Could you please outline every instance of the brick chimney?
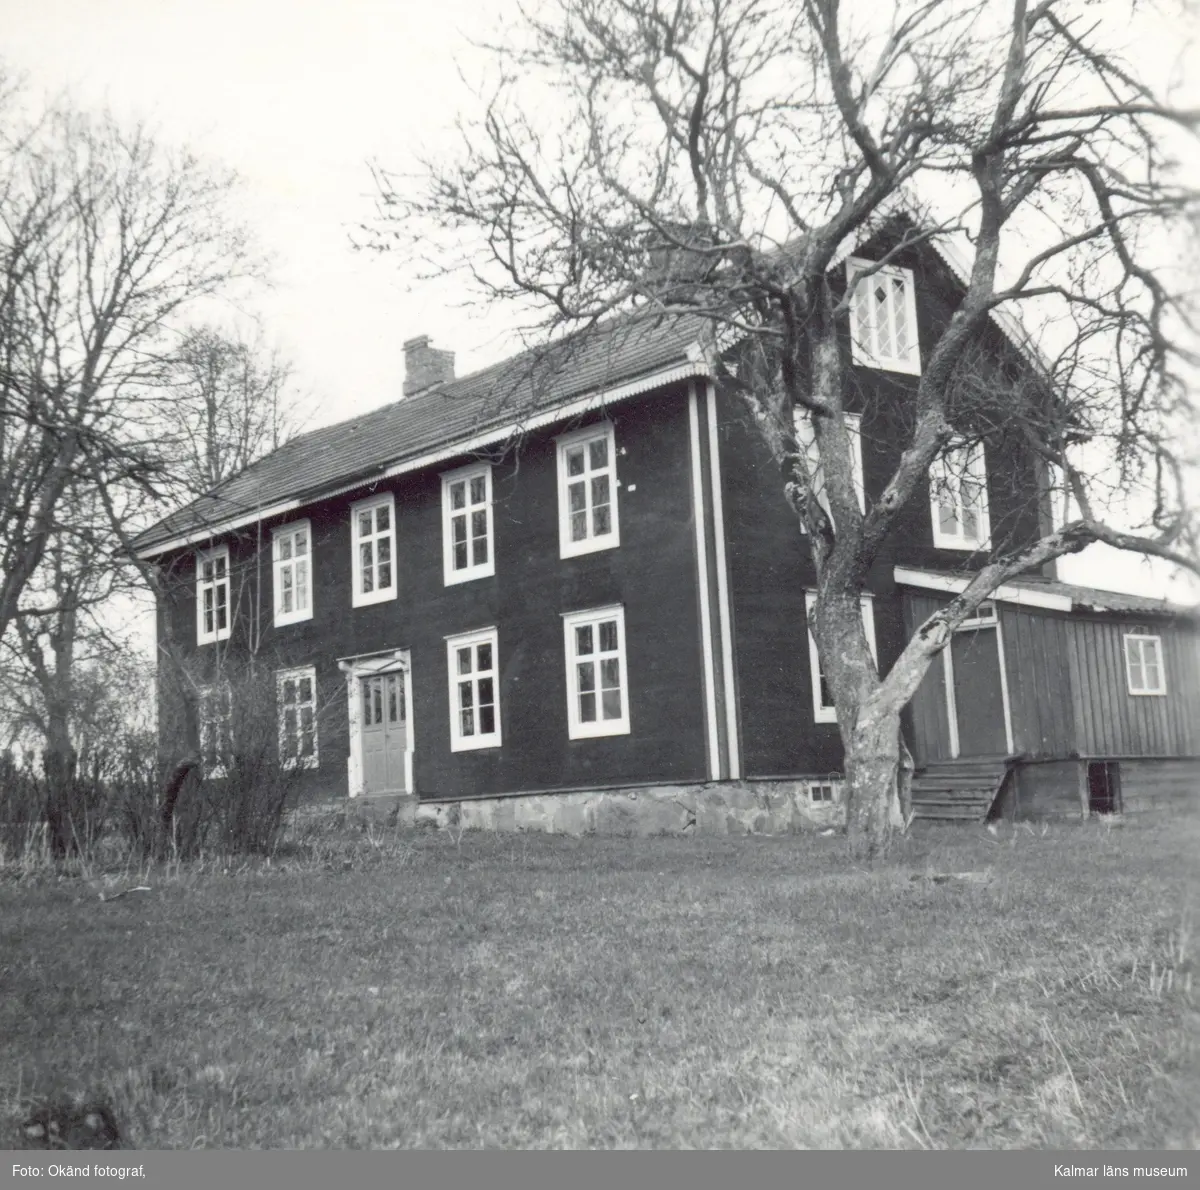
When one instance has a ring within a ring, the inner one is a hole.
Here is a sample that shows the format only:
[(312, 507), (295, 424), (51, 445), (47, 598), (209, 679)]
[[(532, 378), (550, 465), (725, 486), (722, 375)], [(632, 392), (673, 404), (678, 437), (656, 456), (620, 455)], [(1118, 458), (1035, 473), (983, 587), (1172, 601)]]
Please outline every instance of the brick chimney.
[(405, 397), (417, 394), (454, 379), (454, 352), (432, 348), (428, 335), (420, 335), (403, 343), (405, 359), (405, 377), (402, 390)]

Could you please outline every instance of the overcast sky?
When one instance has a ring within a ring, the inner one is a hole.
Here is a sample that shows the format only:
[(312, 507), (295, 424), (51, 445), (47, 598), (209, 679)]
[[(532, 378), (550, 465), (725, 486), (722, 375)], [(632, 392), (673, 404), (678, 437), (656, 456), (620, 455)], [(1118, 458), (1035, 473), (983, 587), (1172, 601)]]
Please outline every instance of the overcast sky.
[[(403, 373), (401, 343), (416, 334), (430, 334), (436, 345), (456, 350), (460, 375), (496, 360), (511, 344), (512, 318), (462, 309), (453, 286), (419, 281), (400, 259), (352, 251), (350, 232), (374, 212), (369, 158), (403, 171), (421, 148), (436, 148), (450, 132), (454, 115), (472, 100), (459, 71), (477, 78), (480, 61), (466, 39), (481, 37), (516, 9), (511, 0), (134, 0), (0, 0), (0, 57), (38, 92), (67, 93), (82, 106), (108, 105), (121, 117), (147, 119), (167, 140), (186, 143), (242, 175), (245, 217), (273, 258), (274, 288), (257, 303), (267, 335), (295, 362), (299, 383), (317, 402), (315, 424), (335, 421), (399, 397)], [(1097, 585), (1196, 598), (1131, 556), (1099, 556), (1064, 561), (1064, 577)]]

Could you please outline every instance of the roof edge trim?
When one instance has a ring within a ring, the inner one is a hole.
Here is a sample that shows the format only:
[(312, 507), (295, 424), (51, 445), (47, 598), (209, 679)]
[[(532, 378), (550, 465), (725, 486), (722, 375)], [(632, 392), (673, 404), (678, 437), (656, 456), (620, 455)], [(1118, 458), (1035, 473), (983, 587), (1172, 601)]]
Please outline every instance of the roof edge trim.
[(708, 365), (701, 356), (648, 374), (634, 380), (560, 404), (518, 420), (501, 424), (473, 436), (359, 476), (352, 481), (299, 498), (290, 499), (219, 521), (187, 534), (171, 538), (136, 551), (138, 559), (146, 560), (212, 539), (225, 533), (392, 478), (421, 469), (571, 417), (580, 416), (675, 382), (709, 374)]
[[(1070, 612), (1074, 605), (1072, 599), (1065, 596), (1002, 583), (988, 598), (996, 601), (1066, 612)], [(896, 584), (956, 594), (961, 593), (971, 580), (966, 577), (950, 576), (896, 565), (893, 574)]]

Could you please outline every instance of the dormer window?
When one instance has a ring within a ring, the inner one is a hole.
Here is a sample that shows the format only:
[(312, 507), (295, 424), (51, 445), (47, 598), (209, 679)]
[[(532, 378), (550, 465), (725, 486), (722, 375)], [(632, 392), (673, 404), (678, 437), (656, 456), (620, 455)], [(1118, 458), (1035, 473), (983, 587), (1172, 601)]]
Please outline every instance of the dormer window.
[(921, 369), (912, 270), (893, 266), (874, 266), (873, 262), (853, 258), (847, 262), (847, 280), (852, 289), (851, 302), (851, 337), (853, 362), (863, 366), (918, 375)]

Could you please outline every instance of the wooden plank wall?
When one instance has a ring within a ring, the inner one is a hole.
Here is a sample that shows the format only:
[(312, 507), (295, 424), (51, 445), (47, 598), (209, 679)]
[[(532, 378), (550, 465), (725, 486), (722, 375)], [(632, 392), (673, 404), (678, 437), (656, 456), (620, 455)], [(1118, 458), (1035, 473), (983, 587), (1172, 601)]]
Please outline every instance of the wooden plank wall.
[(1015, 752), (1035, 756), (1067, 756), (1076, 749), (1076, 728), (1073, 707), (1075, 684), (1069, 662), (1069, 640), (1073, 626), (1067, 618), (1000, 602), (997, 606), (1004, 640), (1005, 659)]
[[(1098, 758), (1200, 756), (1200, 629), (1186, 622), (1144, 621), (1162, 639), (1167, 689), (1165, 697), (1129, 695), (1124, 662), (1124, 637), (1137, 619), (1061, 613), (998, 602), (1005, 658), (1015, 752), (1037, 758), (1080, 756)], [(950, 757), (943, 665), (939, 658), (932, 666), (909, 707), (918, 764)], [(908, 635), (947, 598), (937, 593), (911, 591), (904, 593), (905, 627)]]
[(1134, 759), (1121, 761), (1119, 765), (1122, 811), (1127, 814), (1137, 814), (1171, 812), (1200, 813), (1200, 761), (1192, 759)]
[(1075, 615), (1068, 622), (1067, 652), (1074, 698), (1076, 748), (1081, 755), (1099, 757), (1200, 755), (1200, 655), (1196, 630), (1188, 625), (1158, 621), (1149, 627), (1162, 638), (1167, 690), (1166, 696), (1136, 696), (1128, 693), (1124, 656), (1124, 637), (1134, 622)]
[(1022, 765), (1015, 774), (1017, 786), (1015, 817), (1025, 820), (1080, 820), (1087, 816), (1082, 798), (1083, 762), (1074, 760), (1063, 760), (1051, 762)]
[[(915, 761), (919, 766), (951, 757), (950, 741), (945, 688), (945, 673), (943, 661), (940, 655), (932, 663), (909, 706), (912, 728), (912, 745)], [(910, 638), (917, 627), (946, 601), (945, 597), (916, 591), (906, 591), (903, 599), (906, 640)]]

